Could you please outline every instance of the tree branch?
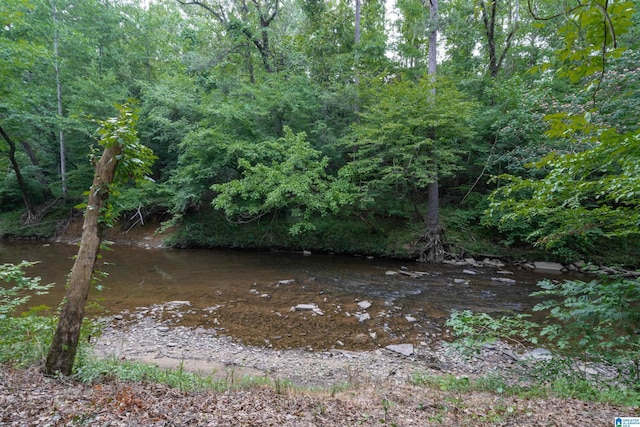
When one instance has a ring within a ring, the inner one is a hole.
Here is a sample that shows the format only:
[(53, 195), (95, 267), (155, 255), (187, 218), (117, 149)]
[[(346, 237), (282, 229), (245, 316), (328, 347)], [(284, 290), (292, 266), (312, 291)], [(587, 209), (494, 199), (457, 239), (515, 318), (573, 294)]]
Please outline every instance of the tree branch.
[(219, 12), (215, 11), (212, 7), (200, 0), (185, 1), (183, 0), (175, 0), (180, 4), (184, 6), (196, 5), (204, 9), (214, 16), (219, 23), (226, 24), (226, 19), (222, 10), (222, 7), (220, 6), (221, 11)]
[(545, 21), (552, 20), (559, 17), (573, 12), (585, 6), (581, 1), (577, 1), (577, 6), (571, 8), (557, 14), (546, 17), (541, 17), (537, 15), (533, 9), (531, 0), (527, 0), (528, 8), (530, 14), (533, 18), (535, 20)]

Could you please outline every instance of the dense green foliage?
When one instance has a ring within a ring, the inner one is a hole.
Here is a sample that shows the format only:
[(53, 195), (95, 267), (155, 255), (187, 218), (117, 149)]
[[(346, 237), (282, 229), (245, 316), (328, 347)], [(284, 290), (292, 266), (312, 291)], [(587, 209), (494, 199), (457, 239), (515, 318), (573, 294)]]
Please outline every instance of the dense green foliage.
[(55, 323), (52, 318), (33, 315), (15, 316), (17, 309), (23, 304), (28, 301), (31, 296), (46, 293), (52, 284), (42, 285), (39, 277), (28, 277), (24, 270), (34, 264), (29, 262), (22, 262), (18, 264), (0, 264), (0, 364), (9, 362), (19, 366), (25, 366), (41, 361), (53, 334)]
[[(92, 169), (85, 159), (98, 146), (92, 117), (112, 117), (115, 105), (137, 98), (139, 139), (158, 156), (152, 171), (156, 185), (125, 189), (112, 205), (114, 217), (130, 218), (132, 214), (155, 215), (174, 227), (179, 244), (256, 247), (274, 246), (415, 256), (424, 231), (428, 185), (438, 178), (445, 250), (450, 254), (515, 253), (536, 243), (548, 258), (600, 260), (622, 245), (628, 253), (638, 253), (638, 89), (638, 20), (634, 2), (552, 2), (511, 0), (502, 2), (440, 0), (439, 11), (440, 53), (437, 80), (426, 77), (431, 24), (428, 7), (416, 0), (363, 2), (358, 18), (352, 1), (257, 0), (248, 7), (237, 1), (18, 0), (5, 0), (0, 7), (0, 167), (5, 171), (0, 186), (0, 230), (3, 235), (42, 236), (60, 231), (91, 181)], [(331, 231), (339, 224), (346, 224), (360, 236)]]
[(243, 178), (222, 184), (216, 184), (211, 188), (218, 193), (213, 203), (214, 207), (221, 208), (232, 221), (240, 223), (254, 221), (268, 214), (276, 215), (280, 209), (288, 208), (294, 221), (290, 229), (291, 234), (295, 235), (308, 229), (316, 229), (312, 222), (314, 214), (319, 215), (338, 212), (340, 208), (349, 202), (349, 192), (336, 180), (327, 175), (328, 157), (319, 158), (321, 153), (310, 146), (303, 132), (295, 136), (289, 128), (284, 128), (285, 136), (274, 144), (264, 143), (262, 153), (266, 157), (271, 157), (269, 164), (261, 163), (252, 165), (249, 160), (241, 158), (238, 162), (243, 174)]

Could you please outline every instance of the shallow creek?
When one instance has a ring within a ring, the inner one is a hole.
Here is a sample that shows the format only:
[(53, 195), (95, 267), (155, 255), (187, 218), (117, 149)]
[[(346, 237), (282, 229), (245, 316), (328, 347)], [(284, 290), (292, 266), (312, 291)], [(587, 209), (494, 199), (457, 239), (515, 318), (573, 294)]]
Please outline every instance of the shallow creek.
[[(451, 310), (471, 310), (491, 313), (511, 311), (528, 311), (537, 302), (527, 295), (538, 289), (535, 284), (543, 278), (562, 279), (571, 276), (552, 272), (536, 273), (507, 266), (503, 268), (441, 265), (432, 265), (364, 257), (290, 253), (222, 250), (148, 249), (129, 246), (117, 246), (101, 255), (98, 265), (108, 276), (100, 280), (101, 291), (91, 289), (89, 313), (117, 315), (126, 319), (145, 312), (155, 304), (163, 304), (171, 301), (188, 302), (175, 304), (173, 310), (164, 310), (162, 315), (167, 324), (208, 328), (240, 340), (246, 344), (282, 348), (306, 348), (310, 350), (323, 350), (339, 346), (346, 349), (372, 349), (400, 342), (417, 341), (426, 344), (448, 337), (443, 324)], [(0, 262), (40, 261), (26, 272), (31, 276), (41, 276), (43, 283), (57, 283), (48, 295), (33, 298), (28, 305), (56, 307), (63, 297), (65, 281), (77, 249), (76, 245), (0, 241)], [(316, 310), (294, 310), (301, 303)]]

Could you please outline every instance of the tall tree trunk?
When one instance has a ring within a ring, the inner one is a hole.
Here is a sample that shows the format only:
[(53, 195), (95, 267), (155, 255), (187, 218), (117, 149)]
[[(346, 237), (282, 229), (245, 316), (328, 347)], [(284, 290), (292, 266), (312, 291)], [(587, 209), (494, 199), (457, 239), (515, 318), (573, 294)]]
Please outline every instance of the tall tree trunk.
[[(441, 237), (441, 231), (439, 219), (439, 182), (437, 168), (437, 159), (432, 159), (432, 180), (427, 186), (428, 200), (427, 211), (425, 220), (426, 232), (422, 239), (423, 243), (419, 259), (422, 262), (431, 262), (438, 263), (444, 261), (444, 252)], [(428, 65), (428, 73), (432, 80), (433, 88), (430, 94), (431, 99), (428, 102), (436, 103), (436, 95), (435, 80), (437, 69), (438, 17), (438, 0), (430, 0), (430, 23), (429, 42)], [(435, 141), (435, 129), (432, 137)]]
[(361, 35), (361, 0), (356, 0), (355, 5), (355, 42), (356, 50), (360, 41)]
[[(57, 13), (56, 0), (54, 0), (52, 4), (52, 13), (54, 28), (54, 51), (55, 59), (54, 64), (57, 95), (58, 118), (61, 120), (63, 116), (62, 97), (62, 92), (60, 75), (59, 54), (59, 43), (57, 17)], [(68, 199), (68, 193), (66, 179), (66, 152), (64, 138), (64, 133), (62, 127), (62, 123), (59, 124), (59, 140), (60, 162), (61, 186), (63, 199)]]
[(46, 374), (53, 375), (59, 373), (63, 375), (71, 375), (78, 344), (82, 322), (84, 317), (84, 309), (88, 296), (92, 276), (101, 241), (101, 235), (98, 222), (101, 209), (105, 200), (109, 197), (109, 187), (113, 180), (118, 161), (118, 157), (122, 151), (120, 144), (115, 144), (105, 149), (100, 159), (95, 165), (95, 173), (93, 183), (90, 190), (88, 204), (85, 212), (81, 243), (70, 276), (66, 295), (55, 335), (46, 360), (45, 368)]
[(16, 146), (13, 140), (9, 136), (4, 129), (0, 125), (0, 134), (7, 143), (9, 147), (8, 155), (9, 161), (15, 174), (18, 185), (26, 210), (25, 222), (30, 223), (36, 216), (35, 210), (32, 202), (28, 194), (25, 183), (15, 156), (16, 150)]
[[(355, 5), (355, 23), (354, 46), (354, 57), (355, 71), (354, 82), (357, 87), (360, 83), (360, 70), (359, 63), (360, 59), (359, 56), (360, 50), (361, 28), (361, 0), (356, 0)], [(360, 102), (359, 97), (354, 108), (356, 113), (360, 113)]]

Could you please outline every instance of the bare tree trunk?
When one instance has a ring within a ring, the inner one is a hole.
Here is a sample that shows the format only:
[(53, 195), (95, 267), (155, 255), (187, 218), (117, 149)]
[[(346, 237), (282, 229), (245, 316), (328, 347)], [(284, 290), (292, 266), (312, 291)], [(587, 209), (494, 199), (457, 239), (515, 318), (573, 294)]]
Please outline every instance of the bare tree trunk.
[(15, 157), (16, 150), (16, 146), (14, 142), (0, 125), (0, 134), (7, 143), (9, 147), (8, 155), (9, 161), (15, 174), (20, 192), (27, 211), (25, 219), (25, 223), (30, 223), (36, 216), (33, 204), (28, 194), (19, 166)]
[[(422, 262), (429, 262), (438, 263), (444, 261), (444, 252), (441, 237), (441, 231), (439, 219), (439, 184), (437, 166), (437, 160), (432, 158), (432, 182), (429, 183), (427, 188), (428, 198), (427, 212), (425, 220), (426, 232), (422, 238), (423, 246), (420, 252), (419, 260)], [(433, 88), (430, 94), (431, 98), (429, 102), (436, 103), (436, 98), (435, 78), (437, 71), (438, 16), (438, 0), (430, 0), (430, 23), (429, 42), (428, 65), (428, 73), (432, 80)], [(433, 138), (435, 141), (435, 129)]]
[[(428, 73), (434, 80), (437, 70), (437, 52), (439, 16), (438, 15), (438, 0), (430, 0), (430, 22), (429, 41), (428, 64)], [(431, 92), (435, 97), (435, 87)]]
[(361, 35), (361, 0), (356, 0), (355, 5), (355, 42), (356, 48), (360, 41)]
[(95, 173), (85, 214), (80, 247), (69, 278), (68, 288), (55, 335), (46, 360), (45, 370), (48, 375), (60, 374), (65, 375), (71, 375), (77, 349), (81, 327), (84, 316), (84, 309), (90, 287), (91, 279), (100, 245), (101, 237), (98, 222), (102, 205), (109, 195), (109, 187), (113, 180), (118, 161), (117, 157), (122, 150), (119, 144), (115, 144), (105, 149), (100, 159), (95, 165)]
[[(54, 50), (55, 60), (54, 64), (57, 93), (57, 100), (58, 116), (61, 120), (63, 116), (62, 99), (62, 91), (60, 77), (59, 55), (58, 42), (57, 15), (56, 0), (54, 0), (52, 4), (52, 14), (54, 26)], [(62, 129), (62, 123), (60, 123), (59, 134), (60, 162), (61, 185), (63, 198), (68, 199), (68, 193), (66, 181), (66, 152), (64, 138), (64, 133)]]

